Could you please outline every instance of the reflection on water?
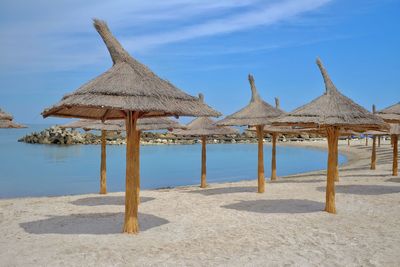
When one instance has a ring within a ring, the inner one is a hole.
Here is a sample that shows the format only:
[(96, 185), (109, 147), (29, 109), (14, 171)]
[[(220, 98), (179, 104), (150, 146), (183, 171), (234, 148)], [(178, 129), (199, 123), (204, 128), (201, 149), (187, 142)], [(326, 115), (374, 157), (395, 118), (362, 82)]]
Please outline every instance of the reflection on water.
[[(16, 140), (24, 135), (33, 131), (39, 131), (46, 126), (37, 126), (27, 129), (0, 129), (0, 197), (62, 195), (69, 194), (96, 193), (99, 189), (100, 146), (94, 145), (58, 146), (52, 145), (39, 145), (20, 143)], [(199, 183), (201, 151), (200, 145), (173, 145), (169, 146), (141, 146), (141, 180), (143, 188), (155, 188), (195, 184)], [(247, 179), (256, 179), (257, 163), (257, 146), (253, 144), (227, 144), (223, 145), (207, 145), (207, 178), (209, 183), (216, 182), (235, 181)], [(277, 163), (278, 175), (285, 175), (326, 168), (326, 152), (319, 150), (277, 146)], [(125, 186), (125, 146), (107, 146), (107, 183), (109, 191), (123, 191)], [(265, 156), (266, 177), (270, 176), (271, 147), (268, 143), (265, 147)], [(340, 156), (340, 162), (344, 162), (346, 157)]]

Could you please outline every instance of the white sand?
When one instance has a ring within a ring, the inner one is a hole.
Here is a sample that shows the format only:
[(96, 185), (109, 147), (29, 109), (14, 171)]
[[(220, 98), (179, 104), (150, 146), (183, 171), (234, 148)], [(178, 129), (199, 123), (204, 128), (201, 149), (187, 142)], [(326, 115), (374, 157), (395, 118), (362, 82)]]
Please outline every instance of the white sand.
[[(123, 192), (100, 196), (96, 194), (46, 198), (32, 198), (0, 200), (0, 266), (164, 266), (322, 266), (400, 266), (400, 177), (391, 177), (391, 146), (386, 144), (378, 149), (377, 171), (369, 171), (370, 147), (366, 148), (361, 141), (357, 146), (348, 147), (341, 144), (341, 151), (351, 154), (351, 162), (341, 168), (341, 180), (337, 187), (337, 216), (323, 212), (325, 196), (325, 172), (318, 172), (282, 178), (278, 182), (268, 183), (264, 194), (256, 194), (256, 181), (249, 181), (221, 184), (213, 184), (207, 189), (202, 190), (196, 187), (142, 191), (143, 201), (140, 207), (141, 234), (135, 236), (120, 234), (123, 218)], [(327, 146), (315, 142), (313, 146)]]

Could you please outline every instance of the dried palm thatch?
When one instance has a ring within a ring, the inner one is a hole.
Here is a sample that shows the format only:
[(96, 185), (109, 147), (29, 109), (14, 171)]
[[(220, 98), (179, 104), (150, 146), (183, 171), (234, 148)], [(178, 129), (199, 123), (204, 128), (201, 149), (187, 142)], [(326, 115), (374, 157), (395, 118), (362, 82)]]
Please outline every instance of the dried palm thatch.
[(140, 132), (137, 128), (138, 119), (144, 117), (169, 116), (178, 116), (182, 115), (193, 116), (217, 116), (221, 114), (203, 103), (197, 98), (189, 95), (178, 89), (170, 83), (160, 78), (145, 66), (134, 59), (127, 53), (118, 41), (111, 33), (105, 22), (95, 19), (94, 26), (106, 45), (113, 61), (113, 65), (109, 70), (87, 83), (71, 94), (67, 95), (58, 103), (52, 107), (47, 109), (42, 113), (43, 117), (53, 116), (64, 117), (70, 117), (103, 120), (125, 119), (126, 135), (127, 141), (126, 148), (126, 179), (124, 232), (133, 234), (139, 232), (138, 215), (138, 208), (140, 173), (139, 162)]
[(384, 119), (386, 122), (391, 123), (400, 123), (400, 102), (396, 104), (395, 104), (377, 112), (377, 115)]
[(251, 101), (247, 106), (235, 113), (225, 117), (225, 118), (216, 123), (222, 126), (256, 126), (257, 133), (258, 139), (258, 192), (262, 194), (265, 190), (264, 163), (263, 150), (263, 127), (271, 122), (271, 119), (278, 117), (285, 113), (279, 108), (279, 99), (276, 103), (278, 108), (273, 107), (261, 99), (257, 91), (254, 80), (253, 76), (249, 74), (248, 78), (249, 80), (252, 93)]
[(217, 122), (218, 125), (227, 126), (250, 126), (265, 125), (269, 123), (272, 119), (280, 116), (285, 113), (282, 110), (275, 108), (269, 104), (262, 100), (258, 93), (257, 89), (255, 85), (254, 78), (250, 73), (247, 79), (249, 79), (252, 95), (250, 103), (245, 107), (237, 112), (234, 113)]
[[(366, 140), (368, 140), (368, 135), (372, 135), (373, 142), (372, 145), (371, 164), (370, 169), (375, 171), (376, 167), (376, 161), (377, 157), (376, 152), (376, 140), (378, 136), (378, 146), (380, 146), (380, 137), (386, 135), (391, 135), (391, 139), (393, 142), (397, 142), (398, 136), (400, 133), (400, 124), (392, 123), (400, 119), (400, 105), (397, 107), (394, 105), (384, 110), (388, 110), (388, 113), (382, 113), (377, 115), (382, 117), (385, 121), (389, 123), (389, 129), (386, 129), (379, 131), (370, 130), (365, 132), (366, 136)], [(394, 146), (393, 157), (393, 175), (397, 177), (397, 146)], [(375, 114), (379, 113), (376, 110), (375, 105), (373, 105), (373, 113)], [(399, 115), (396, 114), (396, 107), (398, 110)]]
[(375, 130), (369, 130), (364, 132), (363, 133), (363, 134), (368, 135), (377, 135), (375, 136), (382, 135), (388, 135), (390, 131), (391, 130), (383, 130), (379, 131)]
[(60, 126), (61, 128), (65, 128), (78, 129), (78, 128), (83, 129), (86, 131), (94, 130), (109, 131), (124, 131), (125, 129), (125, 121), (123, 120), (117, 120), (101, 122), (100, 120), (82, 119), (75, 121)]
[[(279, 134), (288, 134), (293, 133), (297, 134), (300, 133), (298, 130), (293, 127), (289, 126), (275, 126), (268, 122), (268, 123), (264, 125), (263, 130), (264, 133), (268, 133), (272, 135), (272, 147), (271, 168), (271, 181), (273, 181), (277, 179), (276, 170), (276, 142), (277, 144)], [(280, 102), (279, 98), (275, 97), (275, 109), (282, 113), (280, 114), (282, 115), (286, 113), (286, 112), (281, 109), (280, 106)], [(257, 131), (257, 127), (251, 126), (250, 126), (248, 130), (251, 131)]]
[(392, 135), (400, 135), (400, 124), (391, 124), (393, 123), (389, 124), (390, 126), (389, 134)]
[(177, 88), (169, 82), (160, 78), (143, 64), (132, 58), (111, 33), (105, 22), (95, 19), (94, 25), (107, 47), (110, 53), (114, 65), (109, 70), (85, 84), (71, 94), (64, 96), (62, 100), (51, 108), (45, 110), (42, 114), (45, 117), (49, 116), (70, 117), (105, 120), (118, 119), (125, 119), (125, 110), (132, 110), (141, 112), (141, 117), (164, 116), (219, 116), (220, 113), (201, 102), (195, 97), (189, 95)]
[[(178, 130), (174, 130), (174, 134), (178, 135), (187, 136), (203, 136), (224, 135), (235, 134), (239, 132), (235, 129), (230, 127), (218, 126), (215, 121), (207, 117), (198, 117), (186, 125), (186, 129)], [(204, 101), (204, 96), (201, 94), (199, 94), (200, 101)]]
[[(92, 130), (119, 131), (125, 131), (126, 129), (124, 120), (115, 120), (102, 122), (98, 120), (82, 119), (80, 120), (65, 124), (60, 126), (62, 128), (79, 128), (83, 129), (87, 131)], [(163, 129), (169, 130), (176, 129), (186, 129), (186, 127), (173, 120), (168, 118), (158, 117), (152, 118), (142, 118), (138, 120), (137, 127), (139, 131), (164, 130)]]
[(398, 136), (400, 133), (400, 102), (396, 104), (395, 104), (377, 112), (377, 115), (384, 119), (384, 121), (390, 123), (390, 126), (389, 133), (391, 136), (391, 141), (393, 145), (393, 156), (392, 175), (397, 177), (398, 173)]
[(273, 121), (274, 125), (285, 125), (314, 128), (335, 127), (350, 129), (364, 129), (379, 130), (387, 127), (382, 119), (371, 113), (356, 103), (339, 92), (331, 80), (320, 59), (317, 59), (317, 64), (321, 72), (324, 79), (326, 90), (324, 94), (306, 105), (302, 106), (287, 114)]
[(164, 118), (157, 117), (153, 118), (143, 118), (138, 120), (138, 130), (142, 131), (163, 130), (168, 130), (172, 131), (174, 129), (186, 129), (187, 127), (174, 120), (168, 118)]
[[(239, 132), (235, 129), (230, 127), (222, 126), (217, 126), (215, 122), (211, 119), (207, 117), (200, 117), (195, 119), (185, 126), (188, 128), (184, 130), (175, 130), (173, 133), (177, 135), (190, 136), (201, 136), (202, 142), (202, 151), (201, 174), (201, 179), (200, 188), (207, 188), (206, 179), (206, 148), (207, 136), (224, 135), (235, 134)], [(200, 101), (204, 101), (204, 96), (201, 94), (199, 94)]]
[(0, 108), (0, 128), (26, 128), (26, 126), (13, 122), (13, 116), (10, 114), (4, 111)]
[(336, 213), (335, 200), (335, 180), (338, 180), (338, 139), (341, 128), (358, 130), (362, 129), (367, 130), (379, 130), (387, 127), (382, 119), (368, 111), (340, 93), (336, 88), (322, 64), (321, 60), (317, 58), (317, 64), (323, 77), (326, 89), (325, 94), (321, 96), (309, 103), (273, 121), (273, 125), (296, 126), (308, 128), (322, 128), (326, 130), (326, 134), (328, 141), (328, 158), (327, 179), (326, 202), (325, 211), (332, 213)]
[(207, 117), (200, 117), (195, 119), (186, 125), (186, 129), (173, 131), (173, 133), (177, 135), (188, 136), (204, 136), (225, 135), (235, 134), (239, 132), (235, 129), (230, 127), (219, 126), (215, 124), (217, 123), (211, 119)]

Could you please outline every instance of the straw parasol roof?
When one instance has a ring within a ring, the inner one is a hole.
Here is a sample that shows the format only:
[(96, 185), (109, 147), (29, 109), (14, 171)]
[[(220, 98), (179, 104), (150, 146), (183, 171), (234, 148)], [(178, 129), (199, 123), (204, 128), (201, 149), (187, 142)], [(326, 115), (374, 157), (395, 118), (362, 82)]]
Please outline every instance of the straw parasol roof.
[(389, 131), (382, 131), (370, 130), (365, 132), (362, 134), (369, 135), (388, 135), (389, 133)]
[(287, 125), (314, 128), (331, 126), (342, 127), (348, 129), (373, 129), (378, 130), (386, 127), (384, 121), (380, 118), (359, 105), (339, 92), (331, 80), (320, 59), (317, 59), (317, 63), (323, 77), (326, 89), (326, 92), (321, 96), (309, 103), (273, 121), (273, 125)]
[(275, 118), (285, 113), (278, 108), (275, 108), (269, 104), (262, 100), (258, 93), (255, 85), (254, 78), (250, 73), (247, 79), (249, 79), (252, 95), (250, 103), (245, 107), (237, 112), (232, 114), (217, 122), (218, 125), (229, 126), (243, 126), (247, 125), (251, 126), (262, 125), (268, 124), (272, 118)]
[(386, 108), (382, 110), (377, 112), (377, 115), (384, 119), (386, 122), (391, 123), (400, 123), (400, 102), (398, 103), (393, 105)]
[[(206, 150), (207, 136), (219, 135), (234, 134), (239, 132), (235, 129), (231, 128), (232, 127), (217, 126), (215, 122), (209, 118), (205, 117), (200, 117), (195, 119), (188, 124), (187, 125), (187, 129), (183, 130), (175, 130), (173, 133), (177, 135), (196, 136), (201, 136), (202, 149), (201, 160), (201, 179), (200, 188), (207, 188), (206, 179), (206, 154), (207, 154)], [(201, 94), (199, 94), (200, 101), (204, 102), (204, 96)]]
[[(230, 127), (217, 126), (215, 121), (207, 117), (200, 117), (193, 120), (186, 125), (186, 129), (178, 130), (174, 130), (174, 134), (178, 135), (197, 136), (205, 136), (220, 135), (235, 134), (239, 132), (235, 129)], [(201, 94), (199, 94), (199, 99), (204, 102), (204, 96)]]
[(51, 116), (66, 117), (71, 117), (102, 120), (121, 119), (125, 118), (125, 110), (132, 110), (142, 112), (140, 117), (163, 116), (218, 116), (221, 114), (204, 103), (200, 102), (198, 98), (188, 95), (169, 82), (160, 78), (144, 65), (131, 57), (112, 34), (104, 21), (94, 19), (94, 26), (102, 38), (108, 49), (112, 59), (113, 65), (109, 70), (83, 85), (74, 92), (63, 97), (61, 101), (55, 105), (45, 110), (42, 114), (45, 117)]
[(0, 108), (0, 128), (26, 128), (26, 126), (13, 122), (13, 116), (10, 114), (4, 111)]
[(168, 118), (162, 118), (157, 117), (153, 118), (143, 118), (138, 120), (138, 130), (140, 131), (144, 131), (159, 130), (166, 129), (170, 130), (175, 129), (186, 129), (186, 126), (182, 125), (176, 121)]
[[(144, 117), (171, 116), (217, 116), (221, 114), (203, 103), (197, 98), (184, 93), (169, 82), (160, 78), (145, 66), (130, 56), (112, 34), (105, 22), (95, 19), (94, 26), (107, 47), (113, 62), (113, 66), (109, 70), (83, 85), (71, 94), (67, 95), (57, 104), (43, 111), (43, 117), (53, 116), (62, 117), (71, 117), (87, 119), (107, 120), (126, 119), (126, 137), (127, 141), (126, 162), (125, 212), (123, 232), (133, 234), (139, 232), (138, 209), (140, 185), (140, 166), (139, 161), (140, 135), (136, 125), (139, 119)], [(103, 131), (102, 140), (105, 140), (105, 131)]]
[(400, 124), (390, 124), (390, 127), (389, 134), (394, 135), (400, 135)]
[(86, 131), (95, 130), (116, 131), (124, 131), (125, 129), (125, 121), (123, 120), (118, 120), (108, 121), (102, 122), (98, 120), (82, 119), (76, 121), (70, 122), (60, 126), (62, 128), (69, 128), (76, 129), (78, 128), (83, 129)]
[(273, 121), (273, 125), (297, 126), (307, 128), (316, 128), (324, 129), (326, 133), (328, 145), (327, 189), (326, 192), (326, 202), (325, 211), (332, 213), (336, 213), (335, 200), (335, 181), (339, 180), (338, 171), (338, 140), (340, 133), (340, 129), (357, 131), (362, 130), (378, 130), (387, 128), (387, 126), (381, 118), (371, 113), (342, 94), (336, 88), (322, 64), (321, 60), (317, 58), (317, 64), (323, 77), (325, 85), (325, 93), (311, 102)]
[[(264, 165), (263, 152), (263, 125), (269, 124), (271, 121), (271, 119), (281, 116), (284, 112), (278, 108), (275, 108), (262, 100), (258, 93), (255, 85), (254, 78), (250, 73), (248, 77), (250, 85), (252, 96), (249, 104), (237, 112), (226, 117), (218, 122), (216, 124), (223, 126), (256, 126), (257, 129), (258, 143), (258, 192), (263, 193), (265, 189)], [(278, 106), (279, 106), (279, 101), (277, 102)]]
[[(126, 129), (124, 120), (116, 120), (103, 122), (96, 120), (82, 119), (77, 121), (72, 122), (59, 126), (62, 128), (80, 128), (86, 130), (86, 131), (91, 130), (120, 131), (125, 131)], [(159, 117), (153, 118), (142, 118), (138, 120), (138, 124), (137, 126), (139, 131), (146, 131), (168, 129), (185, 129), (186, 127), (171, 119), (167, 118)]]
[(234, 129), (229, 127), (217, 126), (215, 121), (209, 118), (205, 117), (200, 117), (195, 119), (186, 125), (187, 129), (185, 131), (184, 129), (180, 130), (175, 130), (173, 133), (177, 135), (200, 136), (226, 135), (239, 133), (236, 129)]
[[(389, 134), (389, 130), (390, 130), (388, 127), (387, 129), (383, 129), (378, 131), (376, 130), (372, 130), (364, 131), (363, 134), (368, 135), (378, 136), (383, 135), (387, 135)], [(374, 103), (372, 106), (372, 112), (373, 114), (377, 114), (376, 107)]]

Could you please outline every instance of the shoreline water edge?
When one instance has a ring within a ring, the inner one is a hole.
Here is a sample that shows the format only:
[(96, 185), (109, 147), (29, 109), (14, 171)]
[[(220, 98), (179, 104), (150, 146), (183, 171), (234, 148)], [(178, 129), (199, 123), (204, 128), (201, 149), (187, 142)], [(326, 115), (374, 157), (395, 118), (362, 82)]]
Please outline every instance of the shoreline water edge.
[[(84, 144), (94, 144), (96, 145), (101, 144), (101, 135), (90, 132), (83, 132), (75, 130), (69, 130), (57, 126), (53, 126), (38, 132), (33, 132), (22, 137), (17, 141), (33, 144), (69, 145)], [(192, 144), (200, 143), (200, 137), (196, 136), (182, 136), (167, 132), (141, 132), (141, 145), (169, 145)], [(246, 130), (241, 133), (211, 136), (208, 139), (207, 143), (224, 144), (230, 144), (241, 143), (245, 144), (252, 143), (257, 143), (257, 137), (255, 132)], [(315, 141), (324, 140), (323, 135), (311, 134), (282, 134), (279, 138), (278, 142), (301, 141)], [(112, 131), (108, 131), (106, 139), (107, 145), (122, 145), (126, 144), (126, 137), (120, 132)], [(271, 142), (271, 135), (266, 133), (265, 135), (264, 142)]]

